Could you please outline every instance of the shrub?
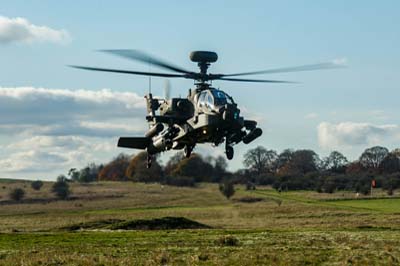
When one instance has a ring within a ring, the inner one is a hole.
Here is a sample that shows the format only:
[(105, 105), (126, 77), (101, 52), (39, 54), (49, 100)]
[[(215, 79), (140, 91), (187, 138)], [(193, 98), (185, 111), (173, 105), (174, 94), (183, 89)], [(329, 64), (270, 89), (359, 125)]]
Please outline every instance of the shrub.
[(324, 192), (326, 193), (330, 193), (330, 194), (334, 193), (335, 189), (336, 191), (336, 186), (334, 181), (332, 180), (328, 180), (323, 184), (323, 188), (322, 186)]
[(356, 191), (363, 194), (364, 195), (369, 195), (371, 191), (370, 188), (369, 184), (362, 184), (364, 185), (359, 185), (359, 186)]
[(198, 255), (198, 257), (199, 261), (205, 261), (209, 260), (209, 255), (207, 254), (202, 253)]
[(19, 201), (23, 199), (25, 195), (25, 191), (23, 189), (19, 188), (16, 188), (12, 190), (9, 195), (10, 199), (14, 200), (15, 201)]
[(219, 185), (219, 189), (224, 196), (228, 199), (232, 196), (233, 196), (235, 192), (233, 182), (227, 181), (225, 181), (225, 182)]
[[(399, 188), (400, 186), (400, 178), (398, 174), (394, 174), (389, 176), (388, 176), (383, 179), (382, 178), (381, 184), (382, 182), (382, 188), (387, 191), (388, 196), (392, 196), (395, 189)], [(378, 181), (379, 181), (377, 178), (377, 184), (379, 184)]]
[(247, 182), (246, 185), (246, 190), (255, 190), (256, 188), (255, 184), (251, 182)]
[(222, 236), (218, 238), (215, 242), (217, 244), (224, 246), (237, 246), (239, 245), (239, 241), (236, 237), (231, 235), (226, 235), (228, 236)]
[(67, 182), (68, 180), (66, 176), (61, 174), (61, 176), (60, 174), (57, 178), (57, 182)]
[(43, 182), (39, 180), (35, 180), (37, 181), (33, 181), (31, 184), (32, 189), (39, 191), (43, 185)]
[(52, 188), (52, 191), (58, 198), (63, 199), (67, 199), (71, 192), (69, 188), (69, 184), (64, 180), (59, 180), (55, 183), (54, 184)]

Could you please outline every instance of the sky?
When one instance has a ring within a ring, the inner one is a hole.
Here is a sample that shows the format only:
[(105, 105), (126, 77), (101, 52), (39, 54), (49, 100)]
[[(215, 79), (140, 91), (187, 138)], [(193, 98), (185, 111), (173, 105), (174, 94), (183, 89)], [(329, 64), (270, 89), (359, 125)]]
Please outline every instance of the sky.
[[(219, 60), (209, 68), (211, 73), (234, 73), (339, 60), (348, 66), (342, 69), (263, 75), (256, 78), (280, 79), (300, 82), (296, 84), (260, 84), (214, 81), (213, 85), (234, 97), (245, 117), (257, 120), (264, 133), (261, 137), (249, 145), (240, 144), (235, 147), (235, 158), (228, 164), (231, 170), (241, 168), (244, 152), (259, 145), (279, 152), (286, 148), (315, 150), (322, 158), (334, 150), (340, 151), (351, 160), (355, 160), (366, 147), (380, 145), (392, 149), (400, 147), (400, 89), (400, 30), (399, 1), (238, 1), (79, 1), (11, 1), (1, 0), (0, 12), (0, 178), (42, 179), (53, 180), (60, 174), (66, 174), (71, 167), (80, 168), (91, 162), (106, 163), (122, 152), (130, 154), (136, 151), (115, 147), (119, 136), (141, 136), (146, 131), (144, 94), (148, 91), (148, 78), (144, 77), (78, 70), (66, 67), (70, 64), (149, 71), (161, 71), (153, 67), (96, 52), (100, 49), (139, 49), (188, 69), (197, 70), (197, 66), (190, 61), (188, 55), (192, 50), (210, 50), (218, 53)], [(172, 95), (185, 97), (193, 82), (188, 80), (171, 79)], [(203, 154), (224, 155), (223, 147), (213, 148), (209, 145), (199, 145), (195, 150)], [(152, 78), (152, 92), (162, 97), (165, 78)], [(172, 153), (166, 153), (161, 159), (165, 162)]]

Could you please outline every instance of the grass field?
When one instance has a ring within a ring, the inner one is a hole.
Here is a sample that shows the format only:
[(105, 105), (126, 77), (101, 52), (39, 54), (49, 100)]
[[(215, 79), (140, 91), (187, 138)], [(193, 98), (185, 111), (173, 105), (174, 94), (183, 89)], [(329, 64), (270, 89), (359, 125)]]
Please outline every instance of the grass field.
[[(254, 191), (246, 191), (238, 185), (233, 199), (227, 200), (221, 195), (216, 184), (202, 184), (195, 188), (178, 188), (156, 184), (114, 183), (72, 184), (73, 200), (63, 201), (56, 200), (49, 192), (52, 183), (46, 183), (40, 192), (31, 190), (28, 182), (0, 182), (0, 265), (258, 265), (400, 265), (400, 198), (383, 198), (384, 192), (376, 191), (377, 199), (362, 198), (357, 200), (352, 192), (340, 192), (332, 194), (321, 194), (307, 191), (285, 192), (279, 193), (267, 187), (261, 187)], [(62, 229), (72, 225), (110, 219), (130, 220), (158, 218), (167, 216), (184, 217), (208, 225), (211, 229), (162, 230), (110, 230), (98, 229), (70, 231)], [(13, 187), (25, 187), (27, 198), (21, 203), (9, 202), (7, 195)], [(263, 201), (248, 203), (240, 201), (245, 197), (259, 198)], [(226, 243), (224, 239), (235, 240)]]

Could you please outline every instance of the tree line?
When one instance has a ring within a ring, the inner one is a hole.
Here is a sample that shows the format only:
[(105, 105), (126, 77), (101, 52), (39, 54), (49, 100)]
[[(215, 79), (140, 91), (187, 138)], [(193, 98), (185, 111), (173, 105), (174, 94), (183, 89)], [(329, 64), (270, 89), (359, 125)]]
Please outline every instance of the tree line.
[(386, 189), (389, 195), (393, 194), (393, 190), (400, 187), (400, 149), (396, 149), (390, 152), (386, 147), (376, 146), (368, 148), (354, 161), (349, 161), (344, 155), (337, 151), (332, 151), (326, 158), (320, 158), (318, 154), (311, 150), (294, 150), (286, 149), (279, 154), (273, 150), (268, 150), (260, 146), (247, 152), (244, 157), (244, 164), (246, 167), (239, 176), (256, 184), (271, 185), (278, 190), (314, 190), (320, 192), (332, 193), (336, 190), (345, 190), (358, 192), (364, 194), (369, 194), (372, 185)]
[(156, 157), (151, 168), (147, 169), (146, 164), (147, 156), (144, 151), (133, 156), (120, 154), (108, 163), (103, 165), (91, 164), (80, 170), (73, 168), (68, 173), (69, 179), (78, 182), (111, 181), (156, 182), (170, 185), (183, 186), (192, 186), (200, 182), (209, 182), (222, 183), (227, 181), (245, 184), (250, 189), (258, 185), (270, 185), (279, 191), (290, 190), (314, 190), (320, 192), (332, 193), (336, 190), (348, 190), (368, 194), (373, 180), (377, 186), (387, 190), (388, 194), (392, 194), (393, 190), (400, 187), (400, 149), (389, 151), (386, 147), (376, 146), (368, 148), (354, 161), (350, 161), (341, 153), (333, 150), (327, 157), (321, 158), (315, 151), (304, 149), (298, 150), (286, 149), (279, 153), (261, 146), (246, 151), (243, 160), (243, 168), (233, 172), (228, 171), (225, 157), (202, 156), (195, 153), (187, 159), (181, 152), (177, 153), (168, 160), (165, 165), (162, 165)]
[(68, 173), (69, 180), (79, 182), (108, 181), (117, 181), (150, 182), (159, 182), (165, 184), (180, 186), (193, 186), (197, 183), (202, 182), (214, 182), (218, 183), (225, 179), (232, 178), (233, 174), (227, 171), (227, 164), (226, 160), (222, 155), (215, 158), (211, 156), (204, 157), (199, 154), (194, 153), (187, 159), (182, 152), (178, 152), (169, 159), (165, 165), (161, 165), (158, 157), (154, 158), (151, 169), (147, 168), (147, 152), (142, 152), (131, 156), (124, 154), (120, 154), (108, 163), (99, 165), (92, 163), (85, 167), (79, 170), (75, 168), (70, 169)]

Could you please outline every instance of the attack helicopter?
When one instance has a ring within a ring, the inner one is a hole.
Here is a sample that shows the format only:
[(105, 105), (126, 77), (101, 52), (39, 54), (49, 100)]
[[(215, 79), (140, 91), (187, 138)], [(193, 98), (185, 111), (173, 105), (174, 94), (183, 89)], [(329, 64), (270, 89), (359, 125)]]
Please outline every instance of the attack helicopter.
[(176, 73), (165, 73), (138, 71), (70, 65), (75, 68), (94, 71), (98, 71), (169, 78), (182, 78), (195, 80), (195, 87), (190, 89), (186, 98), (154, 98), (150, 92), (145, 95), (147, 107), (147, 114), (146, 119), (149, 125), (149, 129), (144, 137), (119, 137), (118, 147), (146, 150), (148, 155), (147, 160), (147, 167), (151, 167), (152, 160), (154, 155), (169, 150), (184, 150), (185, 157), (189, 157), (197, 144), (202, 143), (210, 143), (216, 146), (224, 143), (226, 156), (230, 161), (234, 154), (233, 146), (241, 142), (249, 144), (262, 135), (262, 130), (257, 125), (257, 121), (246, 119), (242, 116), (237, 104), (231, 96), (222, 90), (212, 87), (211, 81), (216, 80), (243, 82), (272, 83), (294, 83), (289, 81), (235, 78), (238, 76), (292, 72), (335, 68), (342, 67), (336, 62), (331, 62), (316, 64), (230, 74), (214, 74), (208, 73), (208, 67), (219, 59), (217, 53), (209, 51), (195, 51), (190, 53), (190, 60), (198, 65), (200, 72), (190, 71), (172, 64), (140, 51), (136, 50), (101, 50), (101, 51), (132, 60), (138, 61), (165, 69)]

